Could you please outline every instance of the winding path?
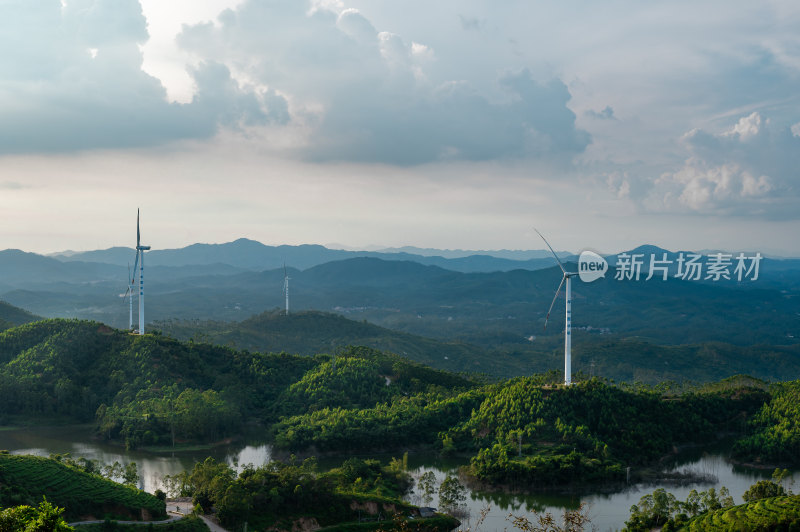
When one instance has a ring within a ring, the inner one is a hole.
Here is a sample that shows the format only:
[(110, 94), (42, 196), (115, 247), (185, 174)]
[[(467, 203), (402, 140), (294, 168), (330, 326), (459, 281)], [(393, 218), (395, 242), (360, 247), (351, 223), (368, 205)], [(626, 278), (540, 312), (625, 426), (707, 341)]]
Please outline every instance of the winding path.
[[(182, 519), (185, 515), (175, 512), (166, 512), (171, 515), (169, 519), (158, 521), (136, 521), (114, 520), (113, 521), (120, 524), (133, 525), (165, 524)], [(105, 522), (105, 520), (89, 520), (85, 521), (82, 521), (67, 523), (71, 526), (94, 524), (101, 524)]]
[[(125, 521), (115, 520), (118, 524), (133, 525), (165, 524), (176, 521), (185, 517), (191, 513), (192, 509), (191, 503), (171, 501), (167, 501), (168, 506), (175, 506), (177, 510), (166, 512), (170, 515), (169, 519), (158, 521)], [(206, 524), (211, 532), (229, 532), (223, 528), (206, 516), (201, 515), (199, 516)], [(106, 520), (89, 520), (69, 523), (70, 526), (93, 524), (102, 524)]]

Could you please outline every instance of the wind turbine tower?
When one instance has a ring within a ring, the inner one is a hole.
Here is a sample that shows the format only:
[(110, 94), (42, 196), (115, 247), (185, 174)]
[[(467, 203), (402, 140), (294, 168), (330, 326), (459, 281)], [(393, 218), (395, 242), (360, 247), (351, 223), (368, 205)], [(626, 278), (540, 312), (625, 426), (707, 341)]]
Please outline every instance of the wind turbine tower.
[(131, 281), (131, 285), (135, 286), (136, 267), (139, 266), (139, 316), (139, 323), (138, 334), (145, 335), (144, 307), (144, 284), (143, 280), (144, 262), (144, 251), (152, 249), (151, 247), (141, 245), (140, 240), (139, 209), (137, 209), (137, 231), (136, 254), (136, 259), (134, 265), (134, 276)]
[(283, 290), (285, 297), (285, 313), (288, 317), (289, 313), (289, 281), (290, 277), (288, 275), (285, 264), (284, 265), (284, 281)]
[(564, 363), (565, 385), (571, 385), (571, 282), (571, 278), (580, 275), (576, 272), (567, 272), (559, 259), (553, 249), (542, 234), (536, 229), (534, 229), (543, 240), (552, 253), (562, 272), (563, 276), (546, 316), (544, 327), (546, 328), (549, 317), (553, 307), (563, 285), (566, 284), (565, 291), (566, 301), (565, 322), (565, 356)]
[(133, 305), (132, 298), (133, 300), (134, 281), (134, 277), (132, 277), (131, 272), (130, 263), (128, 263), (128, 279), (130, 279), (128, 285), (129, 305), (129, 331), (133, 329)]

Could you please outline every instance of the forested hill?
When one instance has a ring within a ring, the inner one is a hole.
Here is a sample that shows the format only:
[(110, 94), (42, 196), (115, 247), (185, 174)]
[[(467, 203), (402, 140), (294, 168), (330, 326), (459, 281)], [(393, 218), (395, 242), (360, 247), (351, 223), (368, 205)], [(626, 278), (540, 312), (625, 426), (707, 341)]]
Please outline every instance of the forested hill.
[(495, 374), (498, 367), (526, 372), (526, 368), (516, 367), (517, 360), (513, 357), (499, 354), (490, 358), (485, 349), (460, 342), (446, 342), (388, 329), (363, 321), (355, 321), (336, 314), (314, 311), (303, 311), (286, 315), (284, 311), (269, 311), (239, 322), (168, 320), (155, 323), (155, 328), (170, 336), (184, 340), (204, 341), (234, 348), (270, 352), (286, 351), (294, 354), (311, 355), (322, 353), (334, 354), (337, 349), (351, 345), (365, 346), (393, 353), (436, 368), (459, 372), (464, 371)]
[(554, 483), (571, 482), (573, 477), (599, 481), (622, 478), (624, 463), (646, 464), (667, 452), (676, 444), (712, 440), (721, 432), (750, 437), (738, 446), (743, 457), (753, 456), (755, 448), (767, 449), (778, 458), (797, 455), (790, 442), (798, 441), (794, 425), (797, 383), (771, 387), (750, 378), (731, 379), (718, 385), (682, 393), (668, 387), (622, 386), (576, 375), (576, 386), (563, 387), (558, 372), (486, 384), (449, 372), (432, 369), (399, 356), (364, 347), (337, 348), (335, 355), (304, 356), (239, 350), (193, 341), (182, 342), (159, 334), (131, 335), (96, 322), (51, 319), (23, 325), (0, 333), (0, 425), (21, 417), (46, 422), (49, 415), (64, 421), (94, 419), (100, 436), (123, 441), (128, 447), (172, 445), (192, 441), (211, 442), (243, 433), (246, 425), (259, 425), (271, 431), (279, 448), (302, 451), (310, 449), (350, 452), (405, 446), (428, 446), (442, 450), (475, 453), (471, 462), (473, 475), (491, 482), (543, 480)]
[(456, 390), (473, 386), (472, 382), (457, 375), (434, 370), (400, 357), (364, 348), (341, 349), (334, 361), (328, 354), (310, 357), (280, 353), (253, 353), (193, 341), (183, 342), (157, 334), (131, 335), (96, 322), (53, 319), (28, 324), (0, 333), (0, 424), (14, 421), (15, 416), (44, 418), (51, 416), (79, 421), (97, 420), (104, 435), (124, 439), (130, 446), (184, 439), (212, 439), (240, 432), (245, 419), (267, 425), (282, 415), (294, 414), (296, 404), (305, 412), (310, 405), (364, 407), (385, 401), (398, 394), (423, 393), (436, 389)]
[(4, 301), (0, 300), (0, 331), (5, 330), (19, 325), (43, 319), (25, 310), (12, 305)]
[[(322, 353), (332, 354), (344, 346), (360, 345), (394, 353), (437, 369), (483, 373), (495, 377), (505, 378), (546, 372), (563, 367), (563, 348), (560, 340), (543, 348), (531, 343), (527, 349), (512, 345), (493, 349), (460, 342), (449, 342), (423, 337), (379, 327), (368, 322), (351, 320), (336, 314), (313, 311), (303, 311), (286, 315), (282, 310), (259, 314), (241, 322), (171, 320), (154, 323), (156, 328), (175, 338), (213, 343), (227, 347), (265, 352), (284, 351), (306, 355)], [(606, 334), (590, 334), (580, 331), (573, 343), (573, 370), (591, 376), (598, 376), (618, 381), (656, 384), (664, 380), (699, 382), (717, 381), (737, 374), (746, 374), (770, 381), (800, 378), (800, 344), (784, 346), (774, 345), (739, 346), (720, 342), (673, 345), (659, 345), (643, 338)]]

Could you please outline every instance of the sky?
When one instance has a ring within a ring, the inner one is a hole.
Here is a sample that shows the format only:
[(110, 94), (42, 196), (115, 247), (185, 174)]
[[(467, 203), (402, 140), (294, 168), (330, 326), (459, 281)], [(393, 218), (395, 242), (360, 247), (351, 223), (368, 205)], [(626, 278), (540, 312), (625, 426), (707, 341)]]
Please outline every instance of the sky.
[(793, 0), (626, 1), (322, 0), (3, 0), (0, 4), (0, 43), (7, 52), (0, 56), (0, 246), (42, 253), (134, 245), (136, 209), (141, 208), (143, 243), (161, 249), (250, 238), (272, 245), (312, 243), (360, 248), (411, 246), (451, 249), (542, 249), (535, 226), (560, 250), (614, 253), (646, 243), (681, 250), (724, 249), (800, 257), (800, 124), (800, 3)]

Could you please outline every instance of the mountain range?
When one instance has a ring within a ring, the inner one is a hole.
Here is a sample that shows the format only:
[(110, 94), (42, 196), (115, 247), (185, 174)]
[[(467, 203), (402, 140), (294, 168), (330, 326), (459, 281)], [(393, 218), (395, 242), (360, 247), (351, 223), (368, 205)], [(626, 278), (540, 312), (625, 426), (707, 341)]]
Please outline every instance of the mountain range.
[[(525, 251), (471, 252), (409, 248), (381, 251), (358, 251), (331, 249), (320, 245), (278, 246), (268, 246), (256, 241), (242, 238), (232, 242), (221, 244), (195, 244), (178, 249), (153, 250), (147, 253), (148, 265), (177, 267), (224, 264), (247, 270), (260, 271), (280, 268), (286, 265), (302, 270), (328, 262), (359, 257), (370, 257), (386, 260), (409, 261), (438, 266), (449, 270), (466, 272), (487, 271), (506, 271), (514, 269), (537, 269), (553, 265), (552, 255), (547, 251)], [(100, 263), (124, 266), (130, 263), (134, 253), (133, 248), (115, 247), (104, 250), (56, 253), (49, 256), (64, 262), (79, 262)], [(560, 252), (559, 256), (567, 259), (575, 257), (567, 252)]]
[[(505, 258), (472, 256), (457, 258), (432, 257), (451, 267), (427, 264), (433, 258), (415, 254), (359, 252), (326, 249), (321, 246), (269, 246), (243, 239), (224, 245), (197, 244), (178, 250), (155, 250), (147, 253), (146, 321), (243, 321), (254, 315), (283, 307), (284, 259), (290, 279), (290, 311), (313, 310), (336, 313), (404, 333), (506, 353), (510, 356), (549, 355), (558, 350), (563, 339), (563, 296), (556, 302), (546, 331), (543, 322), (562, 274), (551, 257), (521, 261)], [(639, 279), (615, 280), (614, 265), (618, 256), (607, 257), (611, 269), (604, 278), (589, 284), (575, 281), (573, 288), (573, 324), (575, 340), (639, 337), (650, 343), (673, 345), (719, 342), (741, 345), (795, 345), (800, 337), (800, 260), (761, 259), (758, 280), (685, 280), (674, 278), (679, 253), (645, 245), (628, 253), (672, 261), (668, 282), (658, 276), (646, 282), (646, 268)], [(114, 248), (49, 257), (15, 250), (0, 251), (0, 298), (41, 316), (89, 318), (122, 328), (128, 326), (127, 281), (132, 249)], [(467, 260), (476, 268), (483, 259), (486, 271), (457, 271)], [(561, 256), (567, 270), (576, 271), (575, 256)], [(503, 270), (500, 266), (514, 263), (515, 269)], [(708, 255), (701, 259), (707, 268)]]

